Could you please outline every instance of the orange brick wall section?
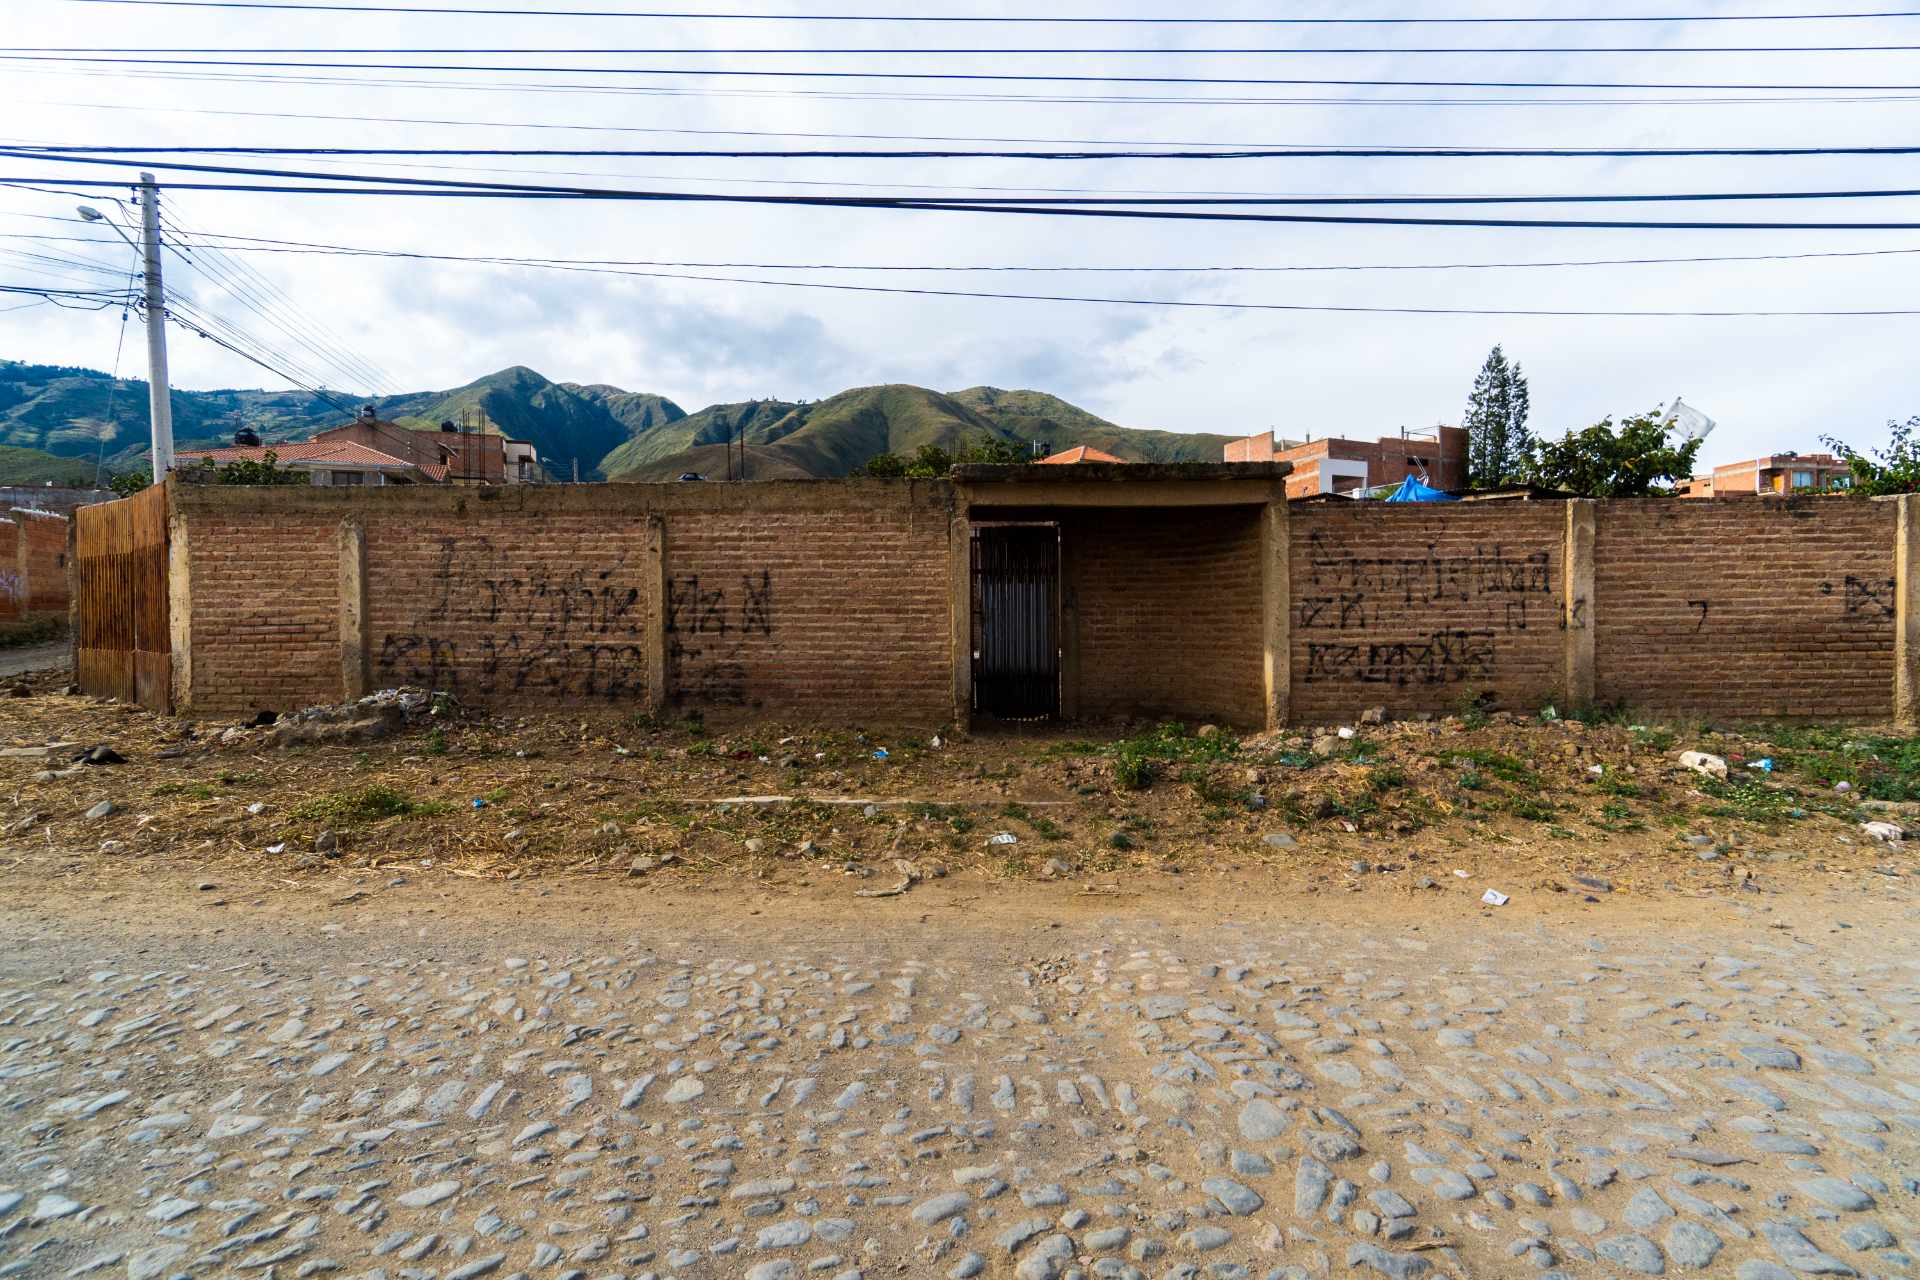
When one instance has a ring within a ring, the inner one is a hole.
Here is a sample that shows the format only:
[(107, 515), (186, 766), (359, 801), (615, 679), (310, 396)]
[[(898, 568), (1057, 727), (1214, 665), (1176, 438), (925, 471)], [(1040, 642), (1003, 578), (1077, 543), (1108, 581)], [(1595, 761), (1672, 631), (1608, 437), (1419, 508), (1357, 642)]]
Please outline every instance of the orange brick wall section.
[(249, 713), (260, 709), (287, 710), (340, 700), (341, 692), (337, 532), (340, 516), (289, 511), (238, 509), (193, 515), (190, 520), (192, 709), (197, 713)]
[(1530, 709), (1555, 700), (1564, 681), (1560, 616), (1564, 505), (1557, 503), (1453, 504), (1389, 504), (1367, 502), (1291, 508), (1291, 693), (1293, 718), (1307, 721), (1349, 719), (1368, 706), (1381, 705), (1396, 713), (1458, 711), (1470, 697), (1490, 693), (1502, 707)]
[(1264, 722), (1264, 698), (1260, 507), (1171, 510), (1095, 510), (1065, 513), (1061, 519), (1065, 586), (1075, 628), (1078, 711), (1083, 716), (1168, 715), (1258, 727)]
[(19, 620), (26, 611), (25, 584), (20, 579), (18, 568), (18, 550), (21, 533), (18, 525), (10, 519), (0, 518), (0, 623)]
[(18, 527), (27, 547), (27, 584), (29, 593), (27, 611), (65, 614), (68, 608), (69, 592), (66, 569), (67, 557), (68, 518), (61, 516), (14, 512), (12, 522)]
[(840, 721), (945, 722), (952, 714), (948, 593), (949, 522), (923, 510), (892, 503), (817, 511), (676, 512), (667, 521), (669, 583), (666, 628), (670, 694), (675, 705), (804, 715)]
[(1598, 504), (1595, 535), (1596, 696), (1641, 708), (1751, 717), (1885, 718), (1892, 713), (1895, 506), (1838, 497), (1752, 502), (1617, 501)]
[(645, 514), (576, 513), (417, 517), (370, 515), (364, 522), (371, 678), (376, 688), (405, 684), (445, 690), (472, 704), (611, 701), (638, 704), (646, 694), (646, 639), (650, 629), (647, 536)]

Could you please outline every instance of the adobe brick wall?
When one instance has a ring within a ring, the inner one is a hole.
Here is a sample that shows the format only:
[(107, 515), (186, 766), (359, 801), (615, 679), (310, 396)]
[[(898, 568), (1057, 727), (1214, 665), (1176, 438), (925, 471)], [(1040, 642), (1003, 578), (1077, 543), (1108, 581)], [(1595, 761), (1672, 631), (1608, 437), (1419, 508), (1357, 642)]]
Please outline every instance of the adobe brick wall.
[(24, 540), (27, 589), (26, 608), (28, 612), (66, 614), (68, 606), (69, 594), (67, 563), (68, 520), (64, 515), (15, 511), (10, 518), (19, 531), (18, 537)]
[(18, 551), (22, 535), (19, 526), (11, 520), (0, 517), (0, 622), (11, 622), (21, 619), (26, 611), (26, 584), (22, 582), (18, 567)]
[(903, 492), (881, 501), (846, 502), (837, 509), (670, 513), (666, 518), (668, 587), (665, 622), (670, 696), (676, 706), (790, 713), (845, 722), (942, 723), (952, 718), (948, 565), (950, 530), (945, 509), (913, 505)]
[[(369, 513), (364, 521), (370, 673), (375, 688), (406, 684), (451, 691), (464, 701), (482, 705), (510, 702), (640, 702), (647, 693), (646, 643), (651, 608), (645, 513), (554, 512), (538, 514), (471, 507), (422, 515)], [(338, 680), (337, 611), (331, 669)]]
[(1093, 509), (1062, 513), (1063, 577), (1069, 605), (1067, 644), (1076, 646), (1068, 700), (1082, 716), (1167, 715), (1258, 727), (1264, 722), (1262, 587), (1260, 568), (1260, 507), (1189, 509)]
[[(229, 490), (234, 494), (260, 497), (257, 503), (231, 502), (195, 512), (188, 518), (188, 552), (191, 587), (190, 708), (195, 714), (248, 713), (262, 709), (287, 710), (341, 699), (336, 542), (339, 513), (279, 508), (271, 491)], [(183, 485), (178, 494), (193, 495), (210, 487)]]
[(1533, 708), (1556, 699), (1564, 681), (1560, 622), (1565, 508), (1561, 503), (1389, 504), (1369, 502), (1294, 506), (1291, 512), (1291, 709), (1294, 720), (1326, 721), (1350, 718), (1369, 706), (1383, 705), (1396, 714), (1456, 711), (1471, 694), (1490, 693), (1505, 707)]
[(188, 532), (192, 609), (191, 713), (216, 714), (287, 708), (342, 698), (340, 526), (351, 519), (362, 529), (368, 674), (375, 687), (408, 683), (448, 689), (478, 705), (644, 705), (651, 696), (648, 645), (660, 643), (673, 676), (668, 688), (677, 707), (895, 722), (944, 722), (952, 713), (947, 571), (953, 490), (946, 484), (860, 482), (756, 484), (751, 491), (683, 485), (487, 489), (269, 490), (179, 486), (174, 505)]
[(1894, 504), (1838, 498), (1806, 498), (1729, 503), (1644, 500), (1597, 503), (1594, 586), (1596, 692), (1601, 701), (1622, 700), (1636, 708), (1754, 717), (1886, 718), (1892, 712), (1894, 605)]

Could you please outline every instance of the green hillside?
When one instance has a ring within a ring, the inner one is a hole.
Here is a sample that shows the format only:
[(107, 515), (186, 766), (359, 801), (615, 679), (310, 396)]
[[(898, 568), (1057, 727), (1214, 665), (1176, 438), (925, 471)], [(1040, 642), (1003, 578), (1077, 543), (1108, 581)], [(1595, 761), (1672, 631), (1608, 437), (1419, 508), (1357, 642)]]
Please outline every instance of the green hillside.
[[(533, 442), (552, 477), (567, 478), (577, 458), (582, 478), (670, 479), (686, 471), (725, 477), (727, 444), (745, 442), (751, 477), (833, 477), (853, 474), (879, 453), (909, 455), (925, 444), (956, 451), (987, 437), (1060, 450), (1084, 443), (1133, 461), (1217, 460), (1228, 437), (1123, 428), (1046, 392), (977, 386), (949, 394), (903, 383), (857, 388), (817, 401), (756, 400), (712, 405), (689, 414), (667, 397), (603, 384), (553, 382), (531, 369), (515, 365), (456, 388), (373, 398), (344, 393), (223, 389), (172, 392), (176, 444), (183, 449), (228, 443), (238, 428), (251, 427), (269, 445), (345, 424), (358, 406), (371, 403), (382, 419), (432, 427), (447, 419)], [(140, 467), (149, 439), (147, 384), (86, 369), (0, 361), (0, 483), (44, 480), (52, 458), (85, 462), (89, 480), (95, 458), (103, 455), (109, 472)]]
[(0, 484), (15, 485), (41, 485), (50, 481), (58, 486), (91, 486), (96, 482), (96, 467), (92, 458), (63, 458), (43, 451), (13, 446), (0, 445)]

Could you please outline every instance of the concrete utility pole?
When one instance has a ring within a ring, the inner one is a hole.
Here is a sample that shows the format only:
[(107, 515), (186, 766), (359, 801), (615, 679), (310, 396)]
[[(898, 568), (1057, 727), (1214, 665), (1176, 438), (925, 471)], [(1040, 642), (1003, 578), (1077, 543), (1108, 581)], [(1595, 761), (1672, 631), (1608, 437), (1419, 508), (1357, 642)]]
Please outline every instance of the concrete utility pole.
[(162, 481), (174, 465), (174, 454), (165, 328), (166, 319), (161, 258), (158, 188), (153, 174), (141, 173), (141, 187), (146, 323), (148, 347), (153, 476), (156, 483)]

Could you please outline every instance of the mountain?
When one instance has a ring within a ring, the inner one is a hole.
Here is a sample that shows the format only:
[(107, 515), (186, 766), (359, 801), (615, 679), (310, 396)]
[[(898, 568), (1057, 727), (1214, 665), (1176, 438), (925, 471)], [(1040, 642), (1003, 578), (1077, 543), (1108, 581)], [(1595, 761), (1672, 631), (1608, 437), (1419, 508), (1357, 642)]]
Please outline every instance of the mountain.
[[(524, 366), (512, 366), (456, 388), (385, 396), (232, 389), (172, 392), (176, 444), (183, 449), (226, 443), (238, 427), (251, 427), (270, 445), (346, 423), (357, 406), (370, 403), (383, 419), (428, 427), (450, 420), (532, 442), (555, 479), (570, 478), (576, 459), (581, 477), (653, 481), (691, 472), (723, 478), (744, 454), (748, 478), (849, 476), (880, 452), (909, 455), (925, 444), (956, 451), (986, 438), (1056, 450), (1086, 443), (1133, 461), (1216, 460), (1229, 436), (1126, 429), (1046, 392), (977, 386), (949, 394), (903, 383), (857, 388), (817, 401), (760, 400), (711, 405), (690, 414), (666, 396), (595, 383), (557, 383)], [(71, 459), (91, 477), (93, 460), (103, 455), (108, 472), (140, 468), (149, 438), (146, 383), (86, 369), (0, 361), (0, 448), (0, 483), (47, 479), (51, 459)]]
[(49, 482), (62, 487), (86, 487), (95, 484), (96, 464), (93, 458), (61, 457), (35, 449), (0, 445), (0, 484), (17, 485), (41, 485)]

